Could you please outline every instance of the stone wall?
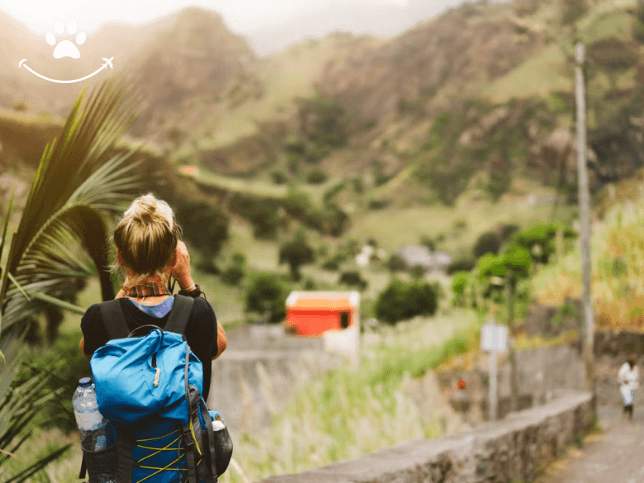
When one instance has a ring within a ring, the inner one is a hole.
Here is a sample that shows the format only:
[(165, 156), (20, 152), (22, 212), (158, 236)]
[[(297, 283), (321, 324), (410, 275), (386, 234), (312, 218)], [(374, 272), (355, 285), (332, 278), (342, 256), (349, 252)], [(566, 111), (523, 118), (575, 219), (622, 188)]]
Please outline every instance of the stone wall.
[[(519, 351), (516, 353), (519, 376), (519, 395), (518, 402), (519, 410), (546, 403), (550, 401), (563, 391), (575, 390), (584, 391), (585, 371), (582, 358), (578, 348), (571, 345), (563, 345)], [(467, 423), (474, 424), (487, 420), (488, 408), (488, 355), (484, 353), (478, 357), (473, 368), (469, 370), (438, 371), (437, 376), (443, 390), (450, 394), (449, 399), (454, 409), (465, 414)], [(510, 412), (510, 365), (506, 354), (501, 354), (498, 361), (498, 403), (497, 413), (500, 419)], [(461, 378), (468, 384), (465, 391), (456, 390), (456, 382)]]
[[(617, 373), (622, 364), (627, 361), (629, 355), (635, 355), (640, 374), (640, 381), (644, 383), (644, 333), (622, 332), (617, 333), (607, 332), (596, 332), (594, 340), (594, 351), (596, 367), (596, 376), (597, 400), (598, 404), (608, 404), (621, 405), (622, 401), (619, 391), (619, 385), (617, 381)], [(634, 407), (644, 407), (644, 391), (641, 389), (635, 392)], [(581, 347), (578, 342), (576, 347)]]
[(565, 395), (545, 405), (509, 415), (505, 420), (481, 424), (472, 431), (460, 433), (437, 440), (416, 440), (366, 455), (358, 459), (340, 462), (306, 472), (263, 479), (260, 483), (380, 483), (408, 482), (477, 483), (509, 483), (513, 481), (531, 481), (580, 434), (591, 427), (593, 419), (593, 406), (590, 394), (576, 392)]
[(306, 338), (286, 335), (282, 325), (270, 325), (266, 326), (244, 326), (227, 332), (228, 347), (222, 356), (212, 363), (211, 389), (207, 403), (210, 408), (221, 412), (233, 439), (241, 437), (241, 431), (256, 432), (269, 424), (271, 415), (282, 411), (299, 387), (307, 382), (316, 375), (338, 366), (343, 362), (343, 357), (325, 352), (322, 338)]

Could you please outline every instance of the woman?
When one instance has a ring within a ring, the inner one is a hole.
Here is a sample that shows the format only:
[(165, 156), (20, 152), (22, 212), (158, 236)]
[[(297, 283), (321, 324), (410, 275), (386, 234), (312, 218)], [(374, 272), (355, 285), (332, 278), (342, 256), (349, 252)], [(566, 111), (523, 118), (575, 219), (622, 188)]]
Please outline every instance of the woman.
[(624, 409), (622, 419), (625, 420), (628, 414), (629, 421), (633, 419), (633, 406), (634, 392), (638, 385), (639, 377), (638, 369), (635, 365), (636, 359), (634, 355), (631, 355), (628, 361), (622, 365), (618, 373), (618, 380), (621, 385), (620, 388), (624, 402)]
[[(190, 274), (190, 258), (185, 245), (179, 238), (181, 231), (168, 204), (149, 194), (135, 199), (114, 230), (114, 242), (116, 246), (116, 263), (113, 269), (125, 269), (126, 279), (116, 298), (121, 298), (121, 304), (129, 330), (145, 325), (152, 324), (163, 328), (175, 301), (166, 287), (170, 274), (176, 279), (182, 289), (178, 294), (196, 297), (185, 333), (186, 339), (192, 351), (203, 364), (203, 399), (207, 400), (210, 388), (211, 364), (207, 361), (216, 359), (226, 349), (226, 338), (223, 328), (218, 324), (212, 306), (201, 295), (200, 287), (195, 284)], [(94, 351), (109, 342), (105, 324), (110, 322), (103, 320), (98, 303), (88, 308), (81, 321), (82, 336), (79, 349), (89, 361)]]

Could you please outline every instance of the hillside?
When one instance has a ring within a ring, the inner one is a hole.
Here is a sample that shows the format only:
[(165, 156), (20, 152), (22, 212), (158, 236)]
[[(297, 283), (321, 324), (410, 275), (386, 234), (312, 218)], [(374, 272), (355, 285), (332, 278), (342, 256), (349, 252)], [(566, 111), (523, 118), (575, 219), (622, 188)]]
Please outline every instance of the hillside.
[[(521, 0), (510, 3), (482, 2), (465, 4), (391, 39), (339, 33), (294, 45), (266, 58), (257, 57), (248, 40), (229, 31), (220, 15), (193, 7), (146, 26), (106, 26), (95, 34), (92, 56), (111, 49), (122, 56), (123, 71), (132, 77), (146, 95), (143, 115), (130, 134), (157, 148), (169, 165), (200, 167), (191, 175), (208, 199), (227, 200), (229, 209), (254, 223), (275, 222), (277, 214), (254, 218), (248, 210), (281, 208), (299, 223), (326, 234), (367, 233), (389, 214), (429, 210), (445, 205), (467, 212), (471, 204), (522, 203), (530, 193), (542, 192), (561, 201), (576, 201), (576, 158), (574, 138), (573, 39), (577, 35), (585, 42), (588, 56), (589, 156), (592, 189), (633, 174), (643, 165), (644, 80), (644, 25), (631, 1)], [(37, 94), (59, 105), (52, 113), (65, 112), (66, 92), (51, 84), (40, 91), (2, 97), (5, 106), (40, 113)], [(0, 137), (9, 153), (34, 159), (37, 142), (12, 148), (12, 116), (3, 116)], [(137, 48), (109, 39), (133, 38)], [(413, 223), (398, 232), (414, 233)], [(8, 83), (17, 93), (21, 85)], [(43, 126), (51, 121), (42, 113)]]

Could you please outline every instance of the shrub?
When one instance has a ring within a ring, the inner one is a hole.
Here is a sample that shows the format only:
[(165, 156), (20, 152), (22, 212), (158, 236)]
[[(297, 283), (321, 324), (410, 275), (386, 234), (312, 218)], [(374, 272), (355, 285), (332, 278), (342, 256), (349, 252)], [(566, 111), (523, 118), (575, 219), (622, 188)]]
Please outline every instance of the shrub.
[(454, 297), (453, 301), (454, 305), (462, 307), (466, 305), (466, 301), (465, 292), (468, 282), (469, 276), (470, 276), (469, 272), (460, 271), (453, 274), (452, 279), (452, 284), (451, 286)]
[(306, 221), (308, 225), (323, 233), (337, 237), (343, 234), (348, 227), (349, 221), (348, 215), (335, 203), (331, 203), (319, 209), (314, 210), (307, 216)]
[(246, 257), (243, 253), (239, 252), (235, 252), (232, 256), (232, 263), (239, 266), (244, 267), (246, 263)]
[(332, 148), (340, 148), (345, 146), (348, 140), (348, 118), (344, 109), (339, 103), (318, 93), (317, 95), (305, 101), (301, 102), (299, 112), (301, 124), (304, 128), (305, 134), (309, 140), (318, 146), (322, 146)]
[(246, 310), (252, 312), (263, 313), (269, 311), (268, 322), (275, 323), (281, 321), (285, 315), (285, 304), (288, 293), (288, 288), (276, 275), (269, 273), (261, 273), (252, 280), (248, 289), (246, 300)]
[(287, 178), (284, 172), (279, 170), (274, 170), (271, 174), (272, 181), (276, 184), (284, 184), (287, 180)]
[(312, 184), (321, 184), (328, 180), (328, 176), (325, 172), (320, 169), (314, 169), (307, 175), (306, 179), (307, 183)]
[(322, 268), (325, 270), (331, 271), (335, 271), (339, 269), (340, 267), (340, 262), (335, 258), (333, 258), (326, 261), (322, 264)]
[(486, 188), (493, 201), (496, 202), (508, 191), (512, 183), (512, 178), (509, 170), (500, 170), (494, 169), (489, 172), (488, 182)]
[(373, 199), (369, 201), (369, 209), (374, 210), (378, 210), (386, 208), (391, 202), (391, 200), (385, 199)]
[(418, 282), (406, 283), (399, 280), (394, 280), (389, 285), (378, 297), (375, 308), (377, 317), (390, 324), (394, 324), (401, 320), (408, 319), (417, 315), (433, 315), (438, 307), (438, 298), (434, 288), (430, 284)]
[(573, 24), (580, 18), (585, 15), (588, 9), (587, 0), (564, 0), (562, 3), (562, 23), (565, 25)]
[(340, 275), (338, 283), (350, 286), (354, 286), (364, 290), (368, 285), (366, 280), (364, 280), (358, 271), (345, 271)]
[(398, 254), (392, 254), (389, 258), (387, 262), (387, 268), (392, 272), (397, 272), (406, 270), (407, 267), (404, 259)]
[(362, 178), (361, 177), (357, 177), (352, 180), (353, 186), (354, 191), (359, 194), (363, 193), (364, 191), (364, 182)]
[(415, 279), (419, 279), (424, 277), (426, 270), (422, 265), (416, 265), (411, 268), (410, 272), (411, 276)]
[(474, 246), (473, 251), (474, 257), (478, 259), (479, 258), (487, 253), (498, 254), (501, 244), (501, 238), (497, 233), (493, 232), (487, 232), (480, 235), (477, 240)]
[(288, 263), (291, 273), (292, 280), (300, 280), (300, 274), (299, 269), (301, 265), (314, 262), (315, 258), (314, 250), (308, 243), (303, 232), (298, 232), (292, 240), (281, 245), (279, 252), (279, 264)]
[(420, 240), (420, 244), (427, 247), (431, 252), (434, 252), (436, 248), (436, 241), (433, 239), (427, 236), (422, 235)]
[(217, 255), (225, 242), (228, 238), (228, 232), (229, 218), (221, 211), (204, 202), (187, 201), (180, 204), (176, 210), (176, 217), (178, 222), (182, 227), (185, 238), (198, 250), (207, 257), (211, 258)]
[(231, 265), (221, 274), (221, 278), (223, 282), (229, 285), (234, 285), (232, 286), (238, 285), (241, 280), (243, 279), (244, 275), (244, 271), (242, 267), (238, 265)]
[(287, 213), (297, 218), (304, 218), (312, 206), (310, 200), (306, 193), (296, 191), (295, 189), (290, 189), (284, 201), (284, 207)]
[(520, 227), (518, 225), (514, 224), (502, 224), (499, 228), (499, 234), (501, 238), (501, 241), (504, 242), (510, 239), (513, 234), (518, 231)]
[(476, 265), (476, 261), (472, 258), (461, 258), (456, 260), (455, 260), (448, 266), (447, 270), (447, 274), (452, 274), (459, 271), (471, 271)]

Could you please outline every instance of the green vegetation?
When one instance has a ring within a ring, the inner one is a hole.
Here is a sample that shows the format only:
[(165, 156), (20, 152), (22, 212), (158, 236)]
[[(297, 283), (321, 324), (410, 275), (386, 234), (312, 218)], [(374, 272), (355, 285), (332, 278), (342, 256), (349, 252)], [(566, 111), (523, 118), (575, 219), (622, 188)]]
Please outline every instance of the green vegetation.
[(269, 322), (273, 323), (283, 321), (285, 314), (285, 302), (288, 295), (288, 286), (272, 273), (260, 273), (254, 277), (249, 286), (246, 298), (246, 311), (255, 312), (260, 314)]
[[(48, 143), (43, 153), (17, 228), (8, 245), (7, 230), (10, 220), (13, 197), (4, 221), (0, 246), (0, 260), (4, 258), (0, 291), (2, 349), (0, 372), (0, 475), (4, 481), (24, 481), (67, 452), (71, 445), (56, 443), (32, 452), (29, 460), (15, 460), (16, 453), (47, 415), (56, 415), (69, 423), (69, 408), (59, 402), (65, 388), (63, 384), (50, 385), (51, 377), (57, 365), (35, 366), (28, 361), (23, 364), (21, 346), (25, 333), (24, 322), (41, 314), (45, 304), (83, 314), (83, 309), (58, 298), (63, 290), (76, 286), (77, 279), (98, 273), (103, 300), (114, 298), (114, 292), (108, 269), (109, 251), (106, 218), (122, 211), (121, 202), (141, 180), (133, 173), (138, 164), (131, 162), (132, 152), (120, 154), (114, 152), (115, 143), (133, 122), (132, 99), (127, 100), (129, 92), (124, 81), (111, 79), (102, 84), (84, 104), (85, 90), (78, 97), (59, 138)], [(63, 372), (66, 361), (59, 358), (57, 368)], [(10, 247), (6, 260), (3, 255), (5, 245)]]
[[(236, 459), (248, 478), (253, 481), (276, 474), (297, 473), (349, 458), (353, 458), (414, 439), (439, 438), (443, 433), (440, 421), (419, 412), (407, 388), (412, 378), (421, 377), (452, 357), (468, 352), (478, 346), (479, 321), (472, 311), (454, 311), (448, 315), (426, 321), (417, 328), (401, 332), (385, 327), (381, 343), (365, 349), (356, 368), (347, 365), (326, 374), (303, 387), (284, 412), (273, 420), (270, 429), (254, 437), (243, 437), (236, 443)], [(231, 483), (243, 483), (237, 472), (231, 470), (226, 476)]]
[(289, 266), (292, 280), (296, 281), (301, 279), (301, 275), (299, 270), (302, 265), (315, 262), (315, 253), (313, 249), (307, 242), (304, 232), (299, 231), (293, 239), (281, 245), (279, 252), (279, 264), (287, 263)]
[(485, 232), (479, 236), (474, 246), (473, 251), (474, 257), (477, 259), (488, 253), (496, 255), (501, 247), (501, 239), (499, 235), (495, 232)]
[(433, 315), (436, 311), (438, 307), (438, 295), (434, 287), (429, 284), (416, 281), (411, 283), (407, 283), (400, 280), (393, 280), (385, 290), (378, 297), (375, 308), (377, 317), (387, 323), (394, 324), (401, 320), (408, 319), (417, 315)]
[(207, 271), (212, 271), (214, 265), (213, 261), (228, 238), (228, 229), (229, 219), (222, 211), (205, 202), (201, 202), (186, 200), (185, 202), (176, 207), (175, 211), (177, 219), (181, 226), (186, 240), (195, 246), (199, 247), (199, 251), (203, 254), (204, 262), (203, 268)]
[(368, 283), (361, 275), (360, 272), (354, 270), (352, 271), (346, 271), (341, 273), (337, 283), (340, 285), (346, 285), (350, 287), (356, 287), (363, 291), (367, 287)]

